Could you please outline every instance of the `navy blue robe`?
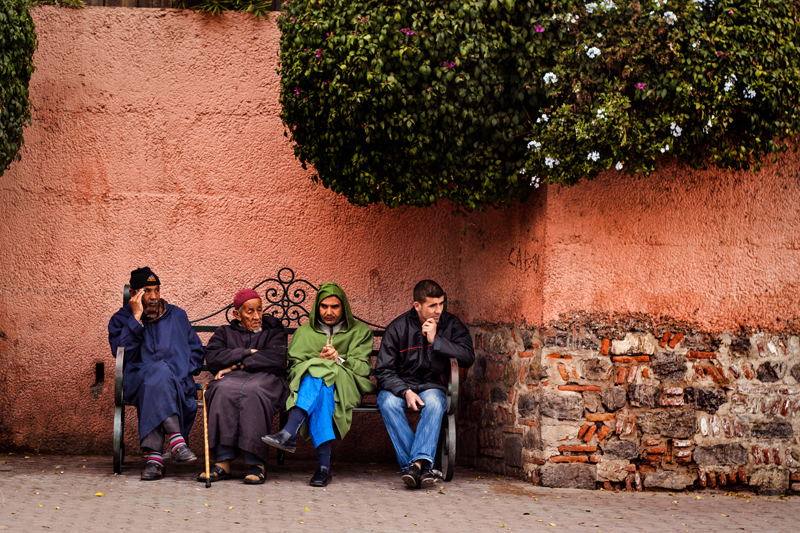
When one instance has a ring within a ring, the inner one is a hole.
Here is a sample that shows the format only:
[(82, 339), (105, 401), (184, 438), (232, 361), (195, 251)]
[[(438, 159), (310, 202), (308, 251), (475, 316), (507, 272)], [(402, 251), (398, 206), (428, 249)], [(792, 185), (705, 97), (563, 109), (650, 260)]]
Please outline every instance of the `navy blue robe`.
[(190, 325), (186, 312), (180, 308), (165, 302), (165, 312), (153, 322), (144, 321), (142, 326), (134, 317), (131, 309), (127, 304), (112, 316), (108, 328), (112, 354), (116, 357), (117, 348), (122, 345), (125, 349), (123, 375), (123, 397), (137, 408), (139, 434), (142, 439), (157, 427), (167, 418), (176, 413), (179, 417), (182, 436), (187, 436), (193, 424), (197, 410), (197, 392), (192, 375), (197, 375), (202, 367), (203, 355), (202, 342)]

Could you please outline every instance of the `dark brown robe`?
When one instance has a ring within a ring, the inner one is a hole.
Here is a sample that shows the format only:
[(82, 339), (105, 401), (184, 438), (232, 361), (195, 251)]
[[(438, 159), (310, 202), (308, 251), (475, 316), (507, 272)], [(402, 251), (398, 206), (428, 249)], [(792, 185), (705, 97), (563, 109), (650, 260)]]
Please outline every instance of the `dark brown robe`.
[[(244, 369), (231, 371), (219, 380), (211, 380), (207, 392), (209, 445), (212, 449), (219, 443), (252, 453), (267, 461), (269, 448), (260, 438), (270, 433), (274, 415), (284, 409), (289, 392), (285, 377), (287, 364), (286, 353), (286, 338), (281, 325), (274, 317), (265, 315), (261, 332), (250, 332), (241, 327), (239, 321), (234, 320), (230, 326), (222, 326), (217, 329), (205, 348), (205, 357), (209, 370), (215, 374), (219, 371), (241, 362), (245, 365)], [(251, 349), (256, 349), (257, 353), (251, 354)]]

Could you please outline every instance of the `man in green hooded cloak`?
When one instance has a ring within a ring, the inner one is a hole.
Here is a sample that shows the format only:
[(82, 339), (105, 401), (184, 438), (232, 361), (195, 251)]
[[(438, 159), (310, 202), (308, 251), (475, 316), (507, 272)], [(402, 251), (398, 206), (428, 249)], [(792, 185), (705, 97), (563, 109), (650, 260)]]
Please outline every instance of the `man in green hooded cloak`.
[(287, 401), (287, 409), (292, 409), (288, 422), (278, 433), (261, 437), (267, 444), (289, 452), (295, 452), (297, 431), (304, 437), (310, 436), (318, 455), (319, 466), (310, 482), (311, 486), (324, 487), (331, 481), (330, 442), (336, 438), (343, 438), (349, 430), (352, 422), (352, 409), (360, 404), (363, 394), (374, 393), (375, 387), (368, 377), (371, 369), (370, 357), (373, 344), (373, 332), (367, 325), (355, 319), (344, 291), (335, 283), (327, 283), (320, 286), (306, 324), (297, 329), (291, 340), (288, 350), (290, 396)]

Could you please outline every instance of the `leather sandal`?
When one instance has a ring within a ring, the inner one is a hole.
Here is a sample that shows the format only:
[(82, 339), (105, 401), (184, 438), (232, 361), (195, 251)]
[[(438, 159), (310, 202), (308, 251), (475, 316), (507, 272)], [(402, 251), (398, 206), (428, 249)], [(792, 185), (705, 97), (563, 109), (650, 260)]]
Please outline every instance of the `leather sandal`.
[(258, 484), (264, 484), (266, 478), (265, 475), (265, 470), (263, 466), (257, 465), (252, 465), (247, 475), (244, 479), (244, 483), (247, 484), (257, 485)]
[[(209, 478), (212, 483), (217, 481), (231, 479), (232, 475), (231, 473), (227, 473), (223, 468), (218, 465), (216, 465), (210, 469), (210, 474)], [(205, 471), (202, 471), (196, 478), (198, 482), (204, 483), (206, 479)]]

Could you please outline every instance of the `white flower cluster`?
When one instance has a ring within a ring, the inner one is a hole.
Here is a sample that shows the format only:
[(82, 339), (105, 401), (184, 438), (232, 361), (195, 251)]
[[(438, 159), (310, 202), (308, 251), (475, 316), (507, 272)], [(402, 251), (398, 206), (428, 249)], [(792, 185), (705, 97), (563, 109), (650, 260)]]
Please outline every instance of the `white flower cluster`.
[(560, 162), (558, 159), (552, 158), (549, 155), (545, 157), (545, 165), (552, 169), (555, 165), (556, 166), (560, 164)]
[(549, 121), (549, 118), (547, 114), (542, 114), (541, 117), (538, 118), (536, 122), (538, 123), (547, 122)]
[(701, 11), (706, 4), (713, 5), (713, 0), (694, 0), (695, 8), (696, 9)]
[(602, 33), (597, 33), (596, 35), (598, 39), (602, 39), (603, 35), (602, 37)]
[(606, 120), (607, 116), (604, 108), (599, 108), (596, 113), (598, 121), (599, 120)]
[(592, 14), (596, 11), (609, 11), (617, 8), (613, 0), (602, 0), (599, 4), (594, 2), (585, 4), (585, 8), (588, 14)]
[(697, 48), (700, 44), (700, 42), (696, 40), (692, 42), (692, 47), (693, 49), (697, 49)]
[(665, 22), (669, 25), (675, 25), (673, 24), (677, 21), (677, 17), (672, 11), (668, 11), (663, 14), (663, 18)]
[(668, 1), (666, 0), (654, 0), (655, 3), (657, 7), (662, 7), (667, 5)]
[(534, 149), (538, 152), (542, 146), (541, 142), (539, 142), (535, 140), (531, 140), (528, 144), (527, 147), (530, 151), (530, 149)]
[(566, 14), (564, 18), (565, 22), (570, 23), (568, 24), (573, 24), (578, 22), (579, 18), (578, 16), (570, 14)]
[(537, 176), (533, 176), (531, 180), (531, 185), (536, 188), (539, 188), (541, 179)]
[(743, 95), (745, 99), (751, 99), (755, 97), (756, 95), (756, 91), (754, 90), (749, 86), (747, 86), (743, 91)]
[(598, 8), (597, 3), (587, 3), (586, 5), (585, 3), (585, 8), (588, 14), (592, 14)]
[(557, 83), (558, 79), (556, 75), (552, 72), (549, 72), (544, 75), (543, 79), (545, 84), (553, 84)]
[(724, 87), (724, 91), (726, 92), (730, 92), (734, 87), (737, 80), (736, 76), (732, 74), (729, 77), (726, 81)]
[(615, 168), (617, 171), (621, 171), (622, 170), (624, 166), (622, 162), (618, 161), (615, 166)]
[(598, 161), (600, 156), (599, 152), (595, 151), (591, 152), (587, 155), (587, 160), (590, 160), (594, 162)]
[(710, 119), (708, 120), (706, 125), (703, 129), (704, 134), (705, 133), (708, 133), (709, 129), (713, 126), (713, 120), (715, 119), (715, 115), (711, 115)]
[(670, 126), (670, 128), (671, 132), (674, 137), (680, 137), (682, 133), (682, 128), (679, 126), (674, 122), (672, 122)]
[(660, 152), (663, 153), (669, 151), (669, 144), (665, 144), (665, 146), (661, 148), (660, 147)]
[(521, 175), (525, 175), (526, 171), (526, 170), (527, 169), (523, 168), (519, 170), (519, 174)]
[(596, 47), (592, 47), (587, 50), (586, 55), (591, 59), (593, 59), (598, 56), (601, 55), (601, 50)]

